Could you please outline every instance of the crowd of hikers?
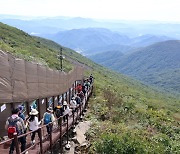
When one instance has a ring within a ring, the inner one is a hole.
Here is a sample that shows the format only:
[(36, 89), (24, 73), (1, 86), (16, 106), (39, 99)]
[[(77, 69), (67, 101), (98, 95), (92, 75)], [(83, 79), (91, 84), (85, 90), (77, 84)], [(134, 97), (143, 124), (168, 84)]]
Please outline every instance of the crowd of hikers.
[[(77, 92), (71, 99), (69, 103), (69, 105), (66, 100), (58, 102), (56, 107), (52, 108), (54, 107), (49, 106), (44, 114), (42, 119), (39, 122), (38, 116), (39, 112), (37, 111), (36, 106), (32, 106), (30, 110), (29, 116), (25, 117), (25, 116), (22, 111), (23, 111), (23, 106), (20, 105), (16, 108), (12, 110), (12, 115), (7, 119), (5, 127), (6, 130), (9, 138), (13, 138), (14, 136), (16, 132), (18, 136), (27, 133), (27, 131), (32, 131), (31, 136), (31, 144), (34, 145), (35, 143), (35, 137), (37, 133), (39, 138), (40, 138), (40, 133), (38, 130), (41, 125), (46, 125), (47, 133), (49, 136), (52, 131), (53, 127), (57, 127), (60, 123), (59, 124), (60, 120), (55, 120), (63, 116), (63, 123), (67, 123), (67, 116), (71, 114), (72, 114), (73, 111), (76, 111), (77, 107), (81, 104), (83, 99), (87, 99), (87, 91), (89, 90), (90, 86), (93, 82), (94, 77), (93, 79), (92, 73), (88, 78), (84, 80), (83, 84), (79, 83), (78, 84), (75, 88)], [(25, 151), (26, 147), (26, 135), (23, 135), (25, 136), (19, 138), (18, 140), (21, 144), (21, 152)], [(13, 139), (10, 148), (9, 154), (13, 154), (15, 143), (14, 139)], [(28, 152), (24, 153), (27, 154)], [(58, 123), (55, 122), (58, 121)]]

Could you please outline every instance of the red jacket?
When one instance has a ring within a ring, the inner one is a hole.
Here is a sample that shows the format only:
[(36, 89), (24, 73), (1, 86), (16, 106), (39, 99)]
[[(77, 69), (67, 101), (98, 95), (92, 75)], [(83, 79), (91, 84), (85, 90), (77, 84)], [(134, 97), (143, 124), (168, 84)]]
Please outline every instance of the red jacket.
[(79, 85), (75, 88), (78, 92), (79, 94), (82, 90), (82, 85)]

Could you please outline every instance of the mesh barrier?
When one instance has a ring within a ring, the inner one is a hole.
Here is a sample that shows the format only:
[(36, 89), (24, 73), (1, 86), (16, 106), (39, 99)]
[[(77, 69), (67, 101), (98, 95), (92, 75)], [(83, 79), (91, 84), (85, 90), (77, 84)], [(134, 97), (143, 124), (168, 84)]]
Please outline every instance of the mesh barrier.
[(68, 73), (60, 72), (56, 70), (51, 69), (36, 63), (28, 62), (22, 59), (15, 58), (11, 54), (4, 52), (0, 50), (0, 103), (5, 103), (18, 102), (32, 100), (39, 98), (44, 98), (61, 94), (67, 91), (72, 85), (76, 80), (81, 80), (83, 77), (84, 68), (79, 66), (76, 66), (73, 70)]

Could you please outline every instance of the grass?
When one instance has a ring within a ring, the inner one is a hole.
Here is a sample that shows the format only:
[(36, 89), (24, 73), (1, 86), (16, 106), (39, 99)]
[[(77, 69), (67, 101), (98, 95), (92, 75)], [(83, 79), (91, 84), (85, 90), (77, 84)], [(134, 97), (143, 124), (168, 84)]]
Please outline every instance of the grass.
[(93, 122), (91, 129), (87, 133), (87, 138), (91, 141), (92, 145), (89, 153), (119, 154), (122, 153), (179, 153), (180, 147), (180, 130), (179, 126), (180, 122), (179, 116), (180, 110), (180, 100), (170, 95), (165, 95), (160, 92), (153, 89), (135, 81), (131, 80), (125, 76), (120, 75), (106, 69), (102, 69), (94, 72), (95, 80), (95, 87), (94, 96), (90, 100), (89, 107), (90, 111), (86, 118), (92, 120)]

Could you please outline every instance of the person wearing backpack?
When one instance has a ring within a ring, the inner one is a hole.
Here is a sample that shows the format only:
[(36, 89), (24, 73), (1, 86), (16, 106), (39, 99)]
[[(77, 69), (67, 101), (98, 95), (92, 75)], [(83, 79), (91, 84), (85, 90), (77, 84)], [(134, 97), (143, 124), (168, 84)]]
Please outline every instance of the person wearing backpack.
[(92, 74), (89, 76), (89, 80), (90, 84), (92, 84), (94, 80), (94, 78)]
[(79, 82), (76, 88), (75, 88), (79, 94), (82, 90), (82, 86)]
[(60, 118), (59, 120), (60, 116), (63, 116), (63, 112), (64, 112), (62, 104), (61, 106), (59, 102), (58, 105), (54, 108), (54, 112), (57, 119), (59, 119), (58, 122), (58, 126), (60, 123)]
[(75, 95), (75, 100), (77, 103), (78, 106), (81, 102), (81, 98), (77, 95)]
[[(12, 112), (12, 116), (9, 117), (6, 122), (5, 129), (6, 129), (8, 133), (8, 137), (11, 138), (12, 138), (14, 137), (14, 133), (17, 133), (18, 136), (24, 134), (25, 130), (25, 125), (23, 119), (18, 116), (19, 114), (19, 109), (17, 108), (15, 109), (13, 109)], [(20, 138), (19, 137), (19, 141), (21, 144), (21, 152), (23, 152), (26, 148), (26, 137), (24, 136)], [(10, 144), (10, 149), (9, 154), (13, 154), (15, 143), (14, 139), (13, 139), (11, 145)], [(27, 151), (26, 154), (28, 153)]]
[(35, 109), (32, 109), (30, 113), (29, 112), (30, 117), (28, 121), (29, 125), (29, 130), (31, 131), (35, 131), (33, 132), (32, 133), (31, 140), (32, 144), (35, 144), (35, 139), (34, 141), (36, 133), (38, 133), (38, 137), (40, 138), (40, 134), (38, 130), (39, 128), (39, 124), (40, 126), (41, 121), (38, 121), (38, 117), (37, 116), (39, 112)]
[(66, 122), (66, 121), (71, 110), (70, 111), (69, 106), (67, 102), (68, 101), (64, 101), (63, 104), (63, 111), (64, 109), (63, 116), (63, 121)]
[(74, 112), (77, 106), (77, 103), (75, 99), (75, 97), (72, 97), (71, 101), (70, 102), (70, 110), (71, 108)]
[(48, 135), (49, 133), (49, 136), (52, 131), (53, 124), (48, 124), (52, 122), (53, 122), (55, 118), (53, 114), (53, 110), (52, 107), (48, 107), (47, 110), (48, 111), (44, 113), (43, 120), (44, 125), (46, 125)]

